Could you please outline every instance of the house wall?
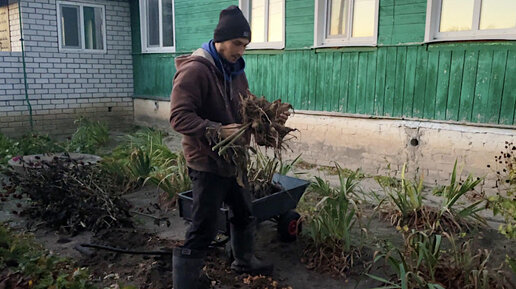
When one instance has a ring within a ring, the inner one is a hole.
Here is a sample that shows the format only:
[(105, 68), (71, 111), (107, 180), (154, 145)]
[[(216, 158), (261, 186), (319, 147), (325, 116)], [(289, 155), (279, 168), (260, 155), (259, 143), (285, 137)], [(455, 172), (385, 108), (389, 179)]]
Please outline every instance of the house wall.
[[(273, 99), (280, 98), (292, 104), (298, 113), (290, 119), (288, 124), (299, 129), (299, 134), (292, 146), (295, 155), (303, 151), (303, 158), (316, 163), (326, 164), (338, 160), (342, 166), (353, 168), (361, 167), (368, 173), (381, 173), (388, 163), (395, 169), (406, 163), (424, 173), (427, 181), (443, 181), (452, 169), (455, 158), (468, 171), (480, 176), (494, 176), (486, 164), (503, 148), (505, 141), (514, 141), (516, 134), (516, 41), (483, 41), (424, 44), (427, 0), (380, 0), (378, 43), (376, 47), (312, 48), (314, 41), (314, 0), (286, 0), (286, 48), (282, 50), (248, 50), (244, 56), (251, 92)], [(238, 1), (226, 1), (216, 7), (202, 0), (202, 9), (189, 11), (183, 4), (184, 0), (175, 0), (177, 21), (186, 14), (191, 17), (176, 34), (177, 53), (145, 55), (135, 56), (135, 96), (141, 98), (135, 105), (135, 119), (137, 123), (152, 123), (167, 127), (167, 118), (163, 111), (172, 87), (171, 79), (175, 71), (173, 63), (175, 57), (192, 51), (210, 38), (218, 18), (216, 11)], [(417, 146), (409, 145), (413, 137), (419, 141)], [(139, 27), (139, 19), (133, 18), (133, 27)], [(163, 101), (155, 111), (154, 100)]]
[[(73, 121), (81, 116), (105, 121), (113, 128), (124, 127), (133, 121), (133, 74), (131, 50), (130, 8), (127, 0), (81, 1), (83, 2), (104, 5), (106, 18), (106, 53), (61, 53), (58, 48), (57, 11), (55, 0), (22, 0), (22, 19), (27, 79), (27, 93), (32, 109), (34, 130), (52, 134), (65, 134), (74, 129)], [(25, 83), (23, 75), (21, 52), (0, 52), (0, 127), (0, 132), (12, 135), (22, 134), (30, 129), (30, 115), (25, 96)]]

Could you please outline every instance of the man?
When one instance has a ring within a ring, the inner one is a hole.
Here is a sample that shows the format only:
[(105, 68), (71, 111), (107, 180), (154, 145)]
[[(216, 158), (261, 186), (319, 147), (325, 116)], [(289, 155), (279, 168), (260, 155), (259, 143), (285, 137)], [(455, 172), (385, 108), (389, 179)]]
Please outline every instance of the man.
[[(182, 145), (192, 181), (193, 199), (193, 211), (192, 222), (187, 232), (184, 246), (174, 249), (173, 264), (173, 280), (175, 289), (196, 288), (206, 250), (217, 234), (217, 218), (222, 201), (230, 207), (230, 232), (232, 249), (235, 260), (231, 265), (231, 269), (238, 273), (271, 274), (273, 267), (258, 260), (253, 252), (255, 221), (252, 215), (251, 195), (248, 189), (237, 184), (236, 177), (236, 168), (212, 151), (210, 140), (216, 137), (226, 138), (238, 130), (242, 118), (239, 114), (241, 102), (240, 95), (244, 95), (248, 88), (248, 84), (244, 71), (245, 63), (242, 57), (246, 47), (252, 38), (249, 24), (237, 6), (231, 6), (221, 11), (219, 21), (214, 33), (214, 38), (191, 55), (176, 58), (177, 73), (174, 77), (174, 84), (171, 99), (171, 114), (170, 121), (172, 128), (183, 135)], [(289, 115), (283, 115), (285, 120)]]

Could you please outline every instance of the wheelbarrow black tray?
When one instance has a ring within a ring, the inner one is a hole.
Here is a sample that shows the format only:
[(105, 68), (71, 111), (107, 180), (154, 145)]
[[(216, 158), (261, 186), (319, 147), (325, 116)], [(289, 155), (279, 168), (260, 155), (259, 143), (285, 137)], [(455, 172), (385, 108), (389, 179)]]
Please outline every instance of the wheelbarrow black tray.
[[(278, 174), (273, 175), (273, 183), (281, 184), (282, 190), (267, 196), (253, 200), (252, 204), (253, 208), (253, 213), (259, 223), (285, 213), (296, 208), (299, 201), (305, 190), (310, 185), (308, 181), (296, 178)], [(191, 190), (179, 194), (179, 198), (178, 200), (180, 216), (187, 221), (191, 221), (192, 215), (192, 208), (193, 202)], [(218, 228), (221, 233), (227, 234), (229, 230), (229, 210), (226, 208), (221, 208), (218, 220)]]

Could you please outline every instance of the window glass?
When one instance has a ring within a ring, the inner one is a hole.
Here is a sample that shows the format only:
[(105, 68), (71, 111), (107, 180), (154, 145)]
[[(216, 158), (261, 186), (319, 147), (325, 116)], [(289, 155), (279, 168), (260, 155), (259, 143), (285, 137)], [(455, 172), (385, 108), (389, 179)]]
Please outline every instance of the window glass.
[(268, 41), (272, 42), (277, 41), (282, 41), (282, 35), (283, 27), (282, 23), (283, 17), (282, 9), (283, 1), (281, 0), (269, 0), (269, 12), (268, 33), (269, 33), (268, 37)]
[(339, 35), (346, 36), (346, 27), (348, 15), (348, 4), (346, 0), (329, 0), (328, 3), (328, 29), (327, 27), (328, 32), (328, 36), (335, 36)]
[(441, 12), (440, 27), (439, 32), (452, 32), (470, 30), (472, 29), (473, 15), (475, 0), (442, 0)]
[(61, 25), (62, 37), (62, 44), (64, 48), (81, 48), (80, 45), (79, 15), (79, 11), (80, 11), (79, 7), (71, 6), (67, 6), (63, 5), (61, 8), (61, 18), (62, 27)]
[(503, 29), (512, 28), (516, 27), (516, 0), (493, 0), (489, 1), (482, 1), (480, 20), (480, 30), (495, 29)]
[(147, 34), (148, 46), (160, 46), (159, 23), (159, 0), (147, 0)]
[(371, 37), (374, 35), (375, 13), (375, 0), (355, 0), (354, 5), (353, 14), (353, 18), (352, 37)]
[(102, 13), (102, 9), (97, 7), (88, 7), (84, 6), (83, 9), (84, 17), (84, 21), (85, 49), (103, 49), (103, 37), (102, 33), (103, 29)]
[(163, 32), (162, 30), (163, 46), (166, 47), (173, 46), (173, 11), (172, 0), (162, 0), (162, 26)]
[(250, 6), (249, 4), (250, 9), (249, 18), (250, 18), (252, 41), (255, 42), (266, 42), (265, 33), (265, 0), (250, 0)]

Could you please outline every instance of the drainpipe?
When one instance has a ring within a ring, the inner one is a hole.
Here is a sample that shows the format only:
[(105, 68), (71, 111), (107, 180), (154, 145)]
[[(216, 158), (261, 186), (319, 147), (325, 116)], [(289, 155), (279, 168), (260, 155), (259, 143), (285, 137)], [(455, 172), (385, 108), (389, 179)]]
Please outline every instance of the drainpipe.
[(27, 80), (26, 65), (25, 56), (24, 45), (23, 32), (22, 21), (21, 4), (21, 0), (18, 0), (19, 19), (20, 33), (20, 39), (22, 51), (23, 75), (24, 73), (24, 82), (25, 98), (29, 112), (30, 128), (32, 132), (33, 130), (33, 124), (32, 107), (29, 99), (28, 92), (28, 85)]

